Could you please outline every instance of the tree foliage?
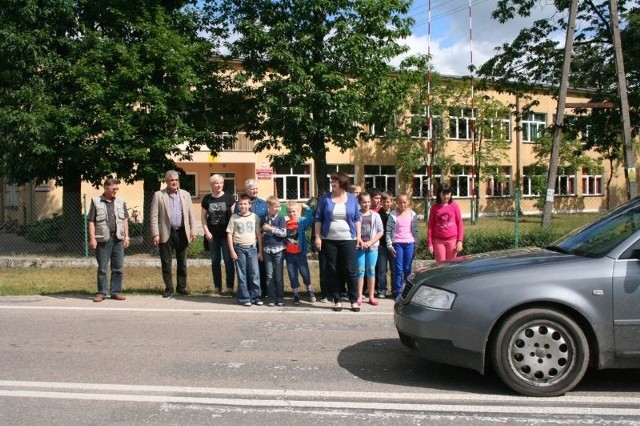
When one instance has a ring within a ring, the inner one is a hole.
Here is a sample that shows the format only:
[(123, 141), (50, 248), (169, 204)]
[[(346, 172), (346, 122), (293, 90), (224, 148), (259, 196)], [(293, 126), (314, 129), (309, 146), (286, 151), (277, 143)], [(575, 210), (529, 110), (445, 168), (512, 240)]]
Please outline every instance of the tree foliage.
[(7, 0), (0, 9), (0, 49), (3, 53), (0, 62), (0, 137), (3, 141), (2, 168), (4, 175), (14, 183), (53, 180), (64, 187), (63, 209), (66, 216), (79, 215), (81, 181), (86, 181), (98, 186), (106, 176), (115, 175), (126, 181), (145, 180), (145, 193), (160, 187), (158, 177), (174, 164), (173, 158), (181, 158), (200, 145), (209, 145), (214, 152), (221, 146), (214, 133), (220, 131), (224, 105), (233, 104), (219, 101), (227, 90), (227, 84), (217, 71), (219, 65), (213, 60), (214, 44), (201, 35), (201, 31), (214, 29), (216, 22), (185, 1), (140, 0), (135, 2), (95, 0)]
[(237, 76), (246, 96), (247, 122), (245, 127), (251, 139), (257, 141), (256, 150), (277, 150), (270, 158), (274, 166), (304, 164), (309, 158), (315, 161), (315, 183), (321, 189), (328, 188), (326, 154), (331, 143), (343, 151), (354, 147), (358, 136), (364, 132), (364, 127), (372, 117), (386, 112), (392, 91), (389, 91), (390, 60), (407, 49), (397, 41), (409, 35), (411, 20), (403, 17), (411, 2), (407, 0), (222, 0), (224, 8), (237, 37), (229, 46), (231, 56), (242, 59), (243, 70)]

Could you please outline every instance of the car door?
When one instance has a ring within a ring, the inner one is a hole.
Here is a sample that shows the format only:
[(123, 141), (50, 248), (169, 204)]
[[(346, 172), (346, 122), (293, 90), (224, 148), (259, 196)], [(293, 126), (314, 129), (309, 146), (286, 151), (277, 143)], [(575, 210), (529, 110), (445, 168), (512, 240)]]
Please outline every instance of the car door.
[(640, 239), (622, 253), (615, 262), (613, 274), (613, 306), (615, 354), (622, 357), (640, 356)]

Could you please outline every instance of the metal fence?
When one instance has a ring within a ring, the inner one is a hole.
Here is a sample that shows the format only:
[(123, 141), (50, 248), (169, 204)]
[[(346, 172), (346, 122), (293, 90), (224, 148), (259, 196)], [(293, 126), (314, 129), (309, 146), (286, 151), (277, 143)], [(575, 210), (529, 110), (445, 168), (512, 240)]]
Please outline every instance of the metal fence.
[[(66, 195), (64, 199), (80, 200), (80, 209), (68, 216), (63, 212), (62, 203), (38, 209), (33, 205), (24, 204), (20, 210), (24, 220), (18, 220), (15, 216), (5, 215), (6, 219), (0, 222), (0, 256), (87, 257), (94, 256), (88, 245), (87, 215), (92, 197), (100, 195), (103, 191), (97, 190), (81, 194)], [(499, 232), (492, 230), (486, 230), (481, 226), (468, 226), (465, 238), (465, 254), (530, 245), (542, 246), (558, 238), (564, 232), (551, 230), (536, 230), (535, 232), (523, 233), (512, 226)], [(125, 200), (130, 216), (129, 226), (130, 230), (131, 244), (127, 251), (127, 255), (142, 255), (153, 256), (157, 252), (150, 242), (149, 227), (145, 224), (144, 197), (141, 191), (122, 184), (118, 196)], [(426, 226), (424, 220), (420, 220), (420, 239), (418, 246), (417, 259), (429, 259), (430, 255), (426, 247)], [(189, 246), (189, 258), (207, 258), (209, 253), (203, 250), (203, 241), (200, 240)], [(196, 212), (197, 233), (202, 236), (199, 199), (194, 201), (194, 208)], [(267, 198), (268, 194), (259, 194), (263, 198)], [(287, 210), (283, 206), (282, 213)]]

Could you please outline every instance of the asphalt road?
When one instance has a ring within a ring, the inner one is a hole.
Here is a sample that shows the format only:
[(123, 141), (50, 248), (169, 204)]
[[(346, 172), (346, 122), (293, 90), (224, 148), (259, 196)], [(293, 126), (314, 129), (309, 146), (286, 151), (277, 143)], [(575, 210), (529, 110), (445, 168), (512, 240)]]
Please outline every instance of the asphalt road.
[(92, 303), (90, 297), (73, 295), (57, 297), (0, 297), (0, 424), (14, 425), (55, 424), (230, 424), (236, 425), (427, 424), (449, 425), (514, 424), (640, 424), (640, 370), (590, 372), (579, 386), (566, 396), (555, 398), (527, 398), (513, 395), (494, 376), (423, 361), (400, 344), (393, 323), (393, 301), (386, 299), (377, 307), (365, 305), (360, 313), (331, 311), (331, 305), (319, 303), (275, 308), (238, 306), (233, 299), (218, 297), (183, 297), (166, 300), (158, 296), (129, 296), (127, 300)]

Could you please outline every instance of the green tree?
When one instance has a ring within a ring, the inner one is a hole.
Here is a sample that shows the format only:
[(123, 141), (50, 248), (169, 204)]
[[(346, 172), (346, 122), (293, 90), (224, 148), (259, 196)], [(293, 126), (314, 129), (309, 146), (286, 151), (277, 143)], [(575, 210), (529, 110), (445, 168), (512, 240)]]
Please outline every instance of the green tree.
[[(550, 18), (545, 17), (535, 21), (532, 27), (523, 29), (513, 41), (497, 48), (497, 54), (483, 65), (477, 73), (486, 81), (495, 84), (497, 89), (516, 94), (533, 93), (541, 86), (552, 87), (559, 86), (563, 55), (563, 46), (554, 38), (554, 34), (565, 33), (567, 24), (565, 13), (571, 3), (567, 0), (554, 2), (557, 11)], [(610, 23), (608, 0), (584, 0), (579, 3), (569, 86), (592, 89), (591, 102), (611, 101), (616, 105), (620, 104), (617, 88), (616, 73)], [(622, 132), (619, 107), (607, 110), (574, 110), (582, 116), (574, 124), (574, 129), (568, 140), (574, 140), (577, 131), (587, 136), (581, 149), (591, 149), (602, 154), (612, 165), (621, 161), (623, 155), (622, 138), (612, 135), (612, 131), (618, 135)], [(638, 113), (640, 105), (640, 8), (636, 1), (618, 0), (621, 26), (621, 34), (631, 113), (632, 134), (637, 135), (640, 128)], [(492, 17), (502, 23), (509, 21), (517, 15), (528, 16), (537, 13), (535, 0), (498, 0)], [(615, 132), (616, 119), (618, 124)]]
[(150, 194), (159, 188), (159, 178), (165, 170), (174, 166), (173, 158), (184, 159), (199, 145), (208, 145), (215, 152), (222, 143), (214, 135), (233, 126), (222, 118), (229, 115), (221, 99), (227, 91), (227, 83), (213, 60), (214, 44), (199, 33), (208, 30), (213, 34), (215, 22), (185, 1), (140, 0), (136, 2), (84, 0), (71, 1), (57, 0), (8, 0), (0, 10), (0, 48), (4, 53), (0, 63), (0, 135), (6, 148), (2, 154), (3, 173), (13, 182), (20, 183), (53, 179), (63, 187), (63, 206), (67, 232), (80, 225), (80, 185), (83, 180), (98, 186), (106, 176), (116, 175), (127, 181), (144, 180), (145, 214), (148, 218)]
[(395, 100), (389, 98), (390, 60), (407, 50), (397, 41), (409, 35), (412, 20), (404, 17), (410, 5), (410, 0), (221, 0), (237, 37), (229, 46), (232, 57), (242, 58), (243, 69), (238, 77), (247, 99), (247, 122), (245, 126), (250, 138), (257, 141), (255, 151), (284, 149), (270, 158), (273, 165), (300, 165), (313, 158), (315, 164), (315, 184), (320, 191), (328, 188), (326, 154), (331, 143), (343, 151), (355, 147), (358, 136), (364, 134), (365, 125), (385, 109), (384, 105)]

